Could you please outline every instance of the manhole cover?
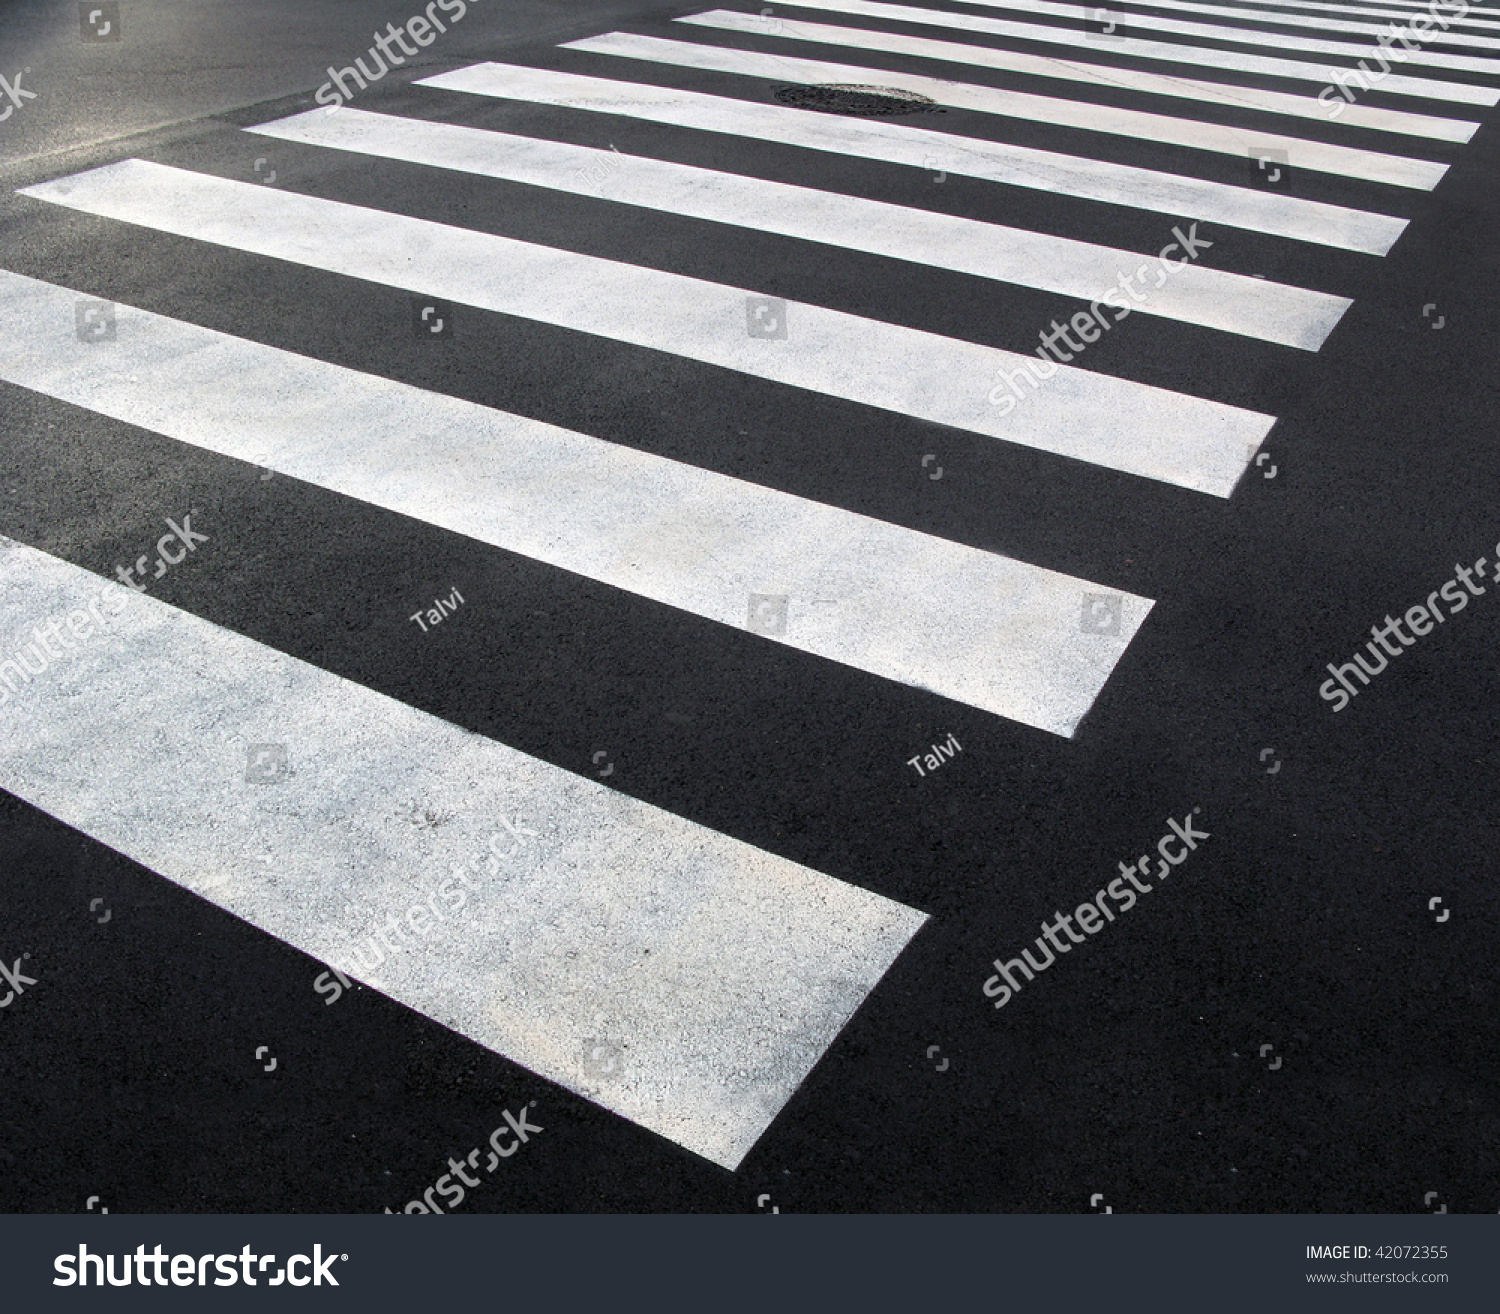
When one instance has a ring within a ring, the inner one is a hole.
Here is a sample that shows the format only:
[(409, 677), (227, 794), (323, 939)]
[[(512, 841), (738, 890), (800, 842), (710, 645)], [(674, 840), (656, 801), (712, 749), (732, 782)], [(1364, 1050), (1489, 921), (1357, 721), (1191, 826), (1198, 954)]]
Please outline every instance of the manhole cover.
[(831, 84), (779, 88), (774, 94), (776, 100), (785, 105), (831, 113), (855, 116), (883, 116), (942, 111), (931, 98), (902, 89), (858, 84)]

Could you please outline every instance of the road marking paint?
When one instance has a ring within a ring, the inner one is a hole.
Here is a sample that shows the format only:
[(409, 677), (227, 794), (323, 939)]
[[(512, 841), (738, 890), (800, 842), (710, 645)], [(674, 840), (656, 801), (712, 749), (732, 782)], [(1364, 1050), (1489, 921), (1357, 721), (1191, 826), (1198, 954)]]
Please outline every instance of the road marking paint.
[[(773, 38), (871, 50), (1001, 70), (1066, 81), (1328, 122), (1328, 109), (1312, 95), (1287, 94), (1221, 82), (1199, 80), (983, 46), (896, 33), (779, 18), (772, 30), (757, 16), (723, 9), (677, 18), (680, 23)], [(1347, 104), (1339, 119), (1343, 125), (1459, 143), (1469, 142), (1479, 123), (1356, 104)]]
[[(1046, 24), (935, 10), (877, 0), (803, 0), (797, 8), (947, 28), (1090, 51), (1101, 58), (1133, 58), (1199, 66), (1327, 84), (1326, 66), (1319, 61), (1272, 57), (1115, 34), (1107, 45), (1082, 41), (1079, 31)], [(1392, 74), (1379, 85), (1382, 93), (1489, 106), (1500, 103), (1500, 90), (1459, 82)], [(1083, 16), (1083, 6), (1076, 6), (1073, 15), (1075, 21)]]
[[(1347, 40), (1323, 40), (1284, 33), (1177, 19), (1118, 10), (1118, 23), (1120, 27), (1145, 29), (1169, 34), (1285, 50), (1293, 58), (1311, 58), (1317, 55), (1332, 55), (1355, 59), (1368, 52), (1351, 37)], [(1408, 52), (1410, 65), (1448, 70), (1494, 74), (1500, 71), (1494, 60), (1470, 56), (1449, 55), (1425, 49)], [(993, 9), (1016, 9), (1046, 17), (1060, 17), (1076, 23), (1084, 12), (1081, 5), (1056, 3), (1051, 0), (1026, 0), (1024, 4), (1006, 0), (970, 0), (977, 7)], [(1080, 47), (1090, 44), (1090, 38), (1080, 30), (1075, 32), (1073, 44)], [(1491, 38), (1475, 37), (1459, 44), (1491, 44)], [(1443, 41), (1450, 42), (1455, 38), (1449, 33), (1442, 36)]]
[(1099, 586), (1066, 575), (592, 437), (135, 309), (117, 307), (117, 337), (106, 353), (72, 334), (74, 293), (64, 288), (0, 272), (0, 379), (221, 455), (270, 469), (725, 625), (745, 629), (751, 594), (788, 597), (787, 623), (777, 642), (1067, 737), (1089, 708), (1154, 603), (1126, 594), (1117, 634), (1079, 634), (1082, 598)]
[[(1387, 25), (1365, 22), (1355, 19), (1279, 12), (1258, 8), (1195, 3), (1184, 0), (1151, 0), (1151, 8), (1221, 17), (1239, 18), (1257, 25), (1248, 35), (1260, 35), (1273, 42), (1283, 39), (1284, 34), (1260, 29), (1261, 23), (1295, 27), (1309, 27), (1325, 32), (1345, 32), (1361, 36), (1379, 36), (1387, 30)], [(1429, 42), (1500, 50), (1500, 38), (1444, 30), (1435, 22), (1424, 40)], [(1056, 6), (1044, 7), (1026, 0), (1005, 0), (1002, 4), (989, 6), (1041, 13), (1052, 11)], [(1135, 21), (1135, 15), (1129, 11), (1112, 11), (1123, 26)], [(1335, 12), (1357, 15), (1360, 11), (1340, 6)], [(1392, 14), (1388, 17), (1411, 18), (1411, 14)], [(1444, 11), (1443, 18), (1453, 18), (1452, 11)], [(990, 0), (974, 0), (987, 6)], [(1302, 37), (1288, 37), (1289, 40), (1301, 41)], [(1309, 6), (1329, 10), (1331, 6)], [(1246, 30), (1236, 27), (1237, 32)]]
[[(0, 614), (30, 624), (121, 595), (127, 604), (108, 629), (24, 686), (0, 717), (0, 787), (239, 918), (491, 1050), (730, 1170), (736, 1168), (923, 923), (924, 914), (606, 788), (26, 546), (0, 538)], [(245, 784), (246, 746), (254, 741), (287, 741), (290, 770), (273, 784)], [(438, 832), (410, 826), (389, 803), (409, 796), (444, 804), (454, 819)], [(385, 954), (372, 938), (361, 959), (355, 938), (374, 928), (342, 911), (352, 901), (398, 919)], [(607, 1079), (587, 1062), (602, 1038), (621, 1058)], [(469, 863), (466, 888), (450, 873)], [(268, 850), (277, 859), (269, 871), (256, 858)], [(488, 847), (497, 832), (515, 840)]]
[(1447, 172), (1447, 164), (1194, 120), (1132, 110), (1094, 102), (1052, 98), (906, 73), (616, 32), (565, 43), (564, 48), (753, 78), (806, 83), (876, 84), (925, 95), (941, 105), (1149, 142), (1177, 145), (1246, 159), (1258, 150), (1283, 148), (1304, 169), (1414, 189), (1432, 190)]
[(784, 336), (748, 334), (749, 299), (743, 289), (400, 215), (135, 160), (128, 160), (23, 190), (23, 195), (105, 217), (446, 300), (609, 338), (1210, 493), (1227, 497), (1271, 426), (1273, 417), (1071, 367), (1010, 412), (1003, 412), (987, 400), (998, 369), (1016, 370), (1030, 357), (793, 301), (782, 305)]
[[(1319, 0), (1256, 0), (1257, 4), (1288, 8), (1408, 20), (1418, 12), (1432, 16), (1428, 5), (1420, 0), (1385, 0), (1383, 7), (1324, 3)], [(1474, 7), (1460, 20), (1450, 13), (1444, 13), (1448, 21), (1465, 27), (1500, 28), (1500, 22), (1474, 16)]]
[[(871, 253), (1049, 291), (1089, 302), (1114, 283), (1118, 271), (1139, 266), (1141, 254), (934, 212), (605, 150), (429, 121), (401, 118), (344, 107), (337, 115), (311, 111), (249, 129), (259, 135), (520, 182)], [(1191, 264), (1182, 269), (1141, 307), (1141, 312), (1316, 351), (1351, 303), (1348, 299)]]
[(1404, 229), (1408, 220), (1267, 192), (914, 127), (867, 120), (852, 121), (831, 115), (713, 95), (489, 62), (421, 80), (414, 85), (631, 117), (921, 168), (1178, 216), (1190, 215), (1206, 224), (1222, 224), (1370, 254), (1385, 255)]

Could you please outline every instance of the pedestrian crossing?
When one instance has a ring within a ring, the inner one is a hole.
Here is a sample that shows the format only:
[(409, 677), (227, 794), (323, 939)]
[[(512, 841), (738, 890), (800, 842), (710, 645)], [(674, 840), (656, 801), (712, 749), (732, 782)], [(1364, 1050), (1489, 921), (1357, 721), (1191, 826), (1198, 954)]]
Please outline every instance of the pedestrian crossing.
[[(975, 385), (1001, 368), (1021, 366), (1024, 357), (803, 303), (786, 306), (787, 323), (797, 323), (796, 349), (746, 333), (745, 302), (755, 292), (370, 209), (131, 160), (24, 191), (23, 195), (160, 231), (405, 289), (411, 292), (640, 345), (763, 378), (1225, 496), (1248, 464), (1271, 422), (1266, 416), (1078, 370), (1054, 396), (1039, 394), (1022, 421), (1008, 425)], [(1123, 410), (1139, 413), (1152, 424), (1147, 438), (1124, 441), (1113, 418)]]
[[(1269, 17), (1272, 12), (1285, 9), (1297, 9), (1359, 17), (1390, 18), (1406, 22), (1417, 13), (1432, 16), (1433, 10), (1421, 0), (1391, 0), (1381, 5), (1329, 3), (1325, 0), (1259, 0), (1255, 7), (1257, 17)], [(1436, 12), (1449, 21), (1456, 21), (1467, 27), (1482, 29), (1500, 28), (1500, 21), (1485, 17), (1477, 6), (1470, 7), (1470, 13), (1462, 15), (1458, 0), (1450, 0), (1445, 4), (1439, 6)]]
[(773, 139), (801, 147), (1112, 204), (1155, 211), (1370, 254), (1385, 255), (1406, 225), (1400, 218), (1297, 197), (1272, 196), (1240, 186), (929, 129), (861, 120), (852, 123), (785, 107), (694, 92), (666, 94), (648, 85), (485, 63), (419, 81), (416, 85), (641, 119), (758, 140)]
[[(1236, 108), (1261, 110), (1280, 115), (1326, 121), (1327, 109), (1311, 97), (1116, 66), (1080, 62), (1012, 50), (813, 21), (778, 19), (774, 30), (768, 31), (763, 18), (724, 9), (679, 17), (676, 21), (691, 26), (899, 55), (1012, 72)], [(1350, 105), (1341, 117), (1350, 125), (1447, 141), (1468, 142), (1479, 125), (1475, 122), (1362, 105)]]
[[(825, 0), (774, 13), (712, 8), (558, 44), (541, 61), (485, 61), (414, 79), (398, 101), (293, 114), (242, 130), (251, 153), (274, 141), (339, 174), (267, 187), (196, 166), (132, 157), (20, 189), (37, 213), (70, 214), (141, 237), (326, 277), (672, 360), (706, 391), (727, 372), (764, 400), (811, 396), (911, 431), (932, 423), (1033, 456), (1062, 487), (1095, 469), (1223, 505), (1253, 463), (1276, 416), (1111, 372), (1081, 347), (1156, 322), (1183, 336), (1231, 334), (1273, 350), (1317, 353), (1353, 305), (1346, 262), (1396, 258), (1414, 198), (1437, 188), (1499, 94), (1492, 40), (1456, 23), (1407, 64), (1333, 123), (1315, 96), (1331, 55), (1358, 58), (1375, 6), (1297, 5), (1344, 15), (1324, 21), (1273, 7), (1153, 2), (1150, 13), (1110, 8), (1123, 32), (1102, 43), (1082, 28), (1080, 7), (1035, 0), (922, 7), (873, 0)], [(43, 670), (1, 663), (0, 786), (233, 914), (506, 1057), (725, 1168), (737, 1168), (927, 919), (921, 910), (803, 866), (446, 721), (167, 603), (104, 583), (120, 614), (77, 651), (33, 650)], [(1052, 562), (1014, 559), (841, 505), (652, 453), (531, 415), (279, 345), (276, 325), (250, 337), (121, 300), (106, 351), (76, 326), (77, 286), (0, 270), (0, 378), (4, 386), (288, 477), (616, 591), (624, 607), (665, 607), (767, 652), (770, 643), (1066, 740), (1076, 734), (1156, 605)], [(751, 260), (734, 283), (505, 228), (522, 191), (558, 208), (587, 203), (620, 224), (641, 215), (813, 249), (821, 261), (882, 260), (892, 301), (929, 270), (976, 280), (991, 305), (1019, 294), (1055, 299), (1055, 317), (1034, 327), (1055, 354), (987, 324), (937, 331), (838, 304), (771, 295)], [(102, 593), (98, 576), (26, 544), (0, 537), (0, 609), (28, 650), (27, 626), (81, 612)], [(343, 909), (398, 913), (488, 844), (489, 864), (462, 925), (362, 949)], [(955, 112), (894, 123), (777, 103), (784, 84), (895, 88)], [(361, 171), (378, 165), (481, 189), (486, 218), (470, 227), (397, 208)], [(1327, 267), (1315, 287), (1253, 276), (1212, 246), (1234, 233), (1314, 253)], [(968, 179), (991, 199), (979, 217), (878, 193), (892, 175), (916, 172)], [(787, 158), (868, 170), (871, 193), (768, 176), (750, 149), (767, 143)], [(299, 762), (274, 788), (249, 786), (244, 754), (298, 726)], [(392, 821), (390, 794), (421, 798), (461, 819), (441, 840)], [(1296, 169), (1295, 191), (1258, 185), (1258, 155)], [(1173, 263), (1156, 249), (1190, 226), (1208, 240)], [(1017, 404), (996, 404), (996, 379), (1024, 377)], [(1117, 234), (1150, 230), (1162, 241), (1130, 248)], [(621, 123), (637, 133), (624, 150), (608, 143)], [(1225, 181), (1224, 157), (1244, 162), (1241, 182)]]
[[(1447, 170), (1441, 163), (1303, 139), (1287, 139), (1206, 122), (1132, 110), (952, 82), (927, 76), (881, 73), (882, 84), (928, 97), (940, 105), (1231, 155), (1242, 160), (1257, 150), (1285, 147), (1296, 154), (1301, 168), (1430, 191)], [(653, 37), (616, 33), (567, 43), (568, 48), (695, 69), (730, 73), (761, 79), (781, 79), (810, 84), (852, 82), (869, 75), (871, 70), (837, 63), (715, 47)]]
[[(1085, 39), (1079, 27), (1051, 26), (1035, 22), (892, 3), (887, 0), (810, 0), (796, 8), (955, 30), (978, 36), (992, 36), (1045, 45), (1066, 47), (1072, 53), (1106, 54), (1104, 43)], [(1198, 66), (1243, 75), (1248, 74), (1322, 84), (1329, 82), (1327, 61), (1290, 58), (1145, 38), (1115, 31), (1110, 33), (1106, 52), (1113, 58), (1122, 57), (1175, 66)], [(1492, 107), (1500, 97), (1500, 90), (1428, 76), (1393, 73), (1380, 84), (1384, 94)], [(1330, 52), (1354, 61), (1364, 52), (1351, 46)], [(1090, 10), (1080, 5), (1072, 14), (1075, 24)], [(1279, 40), (1254, 44), (1281, 50)], [(787, 28), (790, 20), (777, 20), (778, 28)], [(1149, 22), (1133, 25), (1149, 31)]]
[[(1156, 0), (1153, 8), (1248, 21), (1260, 21), (1274, 26), (1315, 29), (1319, 31), (1376, 37), (1386, 32), (1387, 25), (1349, 17), (1337, 18), (1328, 13), (1306, 15), (1261, 8), (1195, 3), (1184, 0)], [(1456, 7), (1435, 10), (1436, 23), (1429, 21), (1428, 30), (1440, 32), (1437, 38), (1445, 44), (1493, 49), (1500, 48), (1500, 42), (1496, 38), (1449, 30), (1449, 21), (1457, 12)], [(1056, 7), (1035, 5), (1035, 13), (1056, 13)], [(1020, 7), (1034, 8), (1030, 0)]]
[[(892, 680), (916, 679), (937, 694), (1058, 734), (1068, 735), (1087, 711), (1152, 604), (1129, 596), (1120, 631), (1082, 647), (1074, 640), (1085, 581), (546, 424), (132, 308), (116, 308), (116, 342), (104, 372), (93, 344), (71, 340), (75, 296), (64, 288), (0, 272), (0, 379), (201, 449), (286, 474), (724, 625), (743, 627), (751, 594), (794, 598), (783, 643)], [(992, 649), (1001, 634), (1009, 639), (1006, 662), (998, 662)], [(370, 435), (352, 447), (349, 432)], [(267, 405), (272, 380), (278, 404)]]
[[(345, 108), (335, 117), (313, 111), (248, 129), (257, 135), (508, 180), (581, 195), (601, 195), (620, 203), (868, 253), (1087, 300), (1112, 281), (1136, 253), (1003, 225), (633, 155), (606, 150)], [(1310, 350), (1319, 348), (1350, 303), (1347, 299), (1192, 264), (1163, 286), (1139, 312)]]
[[(1256, 34), (1251, 28), (1176, 19), (1106, 6), (1108, 13), (1120, 15), (1119, 26), (1179, 36), (1256, 45)], [(1349, 24), (1344, 29), (1348, 34), (1343, 40), (1326, 40), (1284, 32), (1267, 33), (1278, 47), (1302, 57), (1314, 54), (1355, 57), (1374, 47), (1374, 37), (1384, 29), (1376, 25), (1356, 25), (1363, 29), (1358, 37)], [(1413, 67), (1485, 74), (1492, 72), (1494, 66), (1484, 57), (1448, 54), (1424, 48), (1409, 53), (1408, 61)], [(989, 9), (1017, 9), (1032, 15), (1076, 21), (1079, 7), (1045, 0), (1026, 0), (1021, 5), (994, 0), (973, 0), (978, 7)], [(1493, 48), (1493, 39), (1450, 33), (1440, 36), (1444, 44)], [(1338, 23), (1318, 24), (1325, 29), (1339, 30)], [(1368, 36), (1361, 48), (1360, 36)]]
[[(1261, 14), (1287, 9), (1304, 10), (1349, 16), (1387, 17), (1407, 20), (1415, 13), (1433, 14), (1429, 4), (1421, 0), (1377, 0), (1373, 3), (1334, 3), (1329, 0), (1256, 0), (1254, 7)], [(1460, 16), (1460, 7), (1457, 0), (1447, 0), (1437, 10), (1447, 19), (1460, 22), (1464, 27), (1492, 28), (1500, 25), (1496, 20), (1486, 18), (1477, 6), (1472, 6), (1468, 14)]]

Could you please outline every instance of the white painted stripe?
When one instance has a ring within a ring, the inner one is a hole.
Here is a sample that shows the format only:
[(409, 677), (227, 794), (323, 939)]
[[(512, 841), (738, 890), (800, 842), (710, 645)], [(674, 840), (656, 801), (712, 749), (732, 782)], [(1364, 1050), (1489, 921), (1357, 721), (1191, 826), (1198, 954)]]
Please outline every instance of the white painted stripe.
[[(1431, 16), (1429, 5), (1421, 0), (1384, 0), (1380, 6), (1323, 3), (1319, 0), (1256, 0), (1257, 6), (1270, 6), (1302, 10), (1314, 10), (1348, 15), (1393, 18), (1405, 21), (1419, 13)], [(1479, 9), (1479, 0), (1469, 5), (1470, 13), (1462, 18), (1456, 17), (1457, 7), (1439, 8), (1448, 23), (1463, 27), (1500, 28), (1500, 22), (1473, 15), (1477, 12), (1483, 15), (1484, 11)]]
[(1017, 369), (1033, 358), (797, 302), (785, 304), (786, 339), (749, 337), (747, 293), (742, 289), (271, 188), (130, 160), (25, 190), (25, 195), (110, 218), (488, 310), (598, 335), (1202, 491), (1227, 497), (1274, 421), (1273, 417), (1070, 367), (1006, 417), (987, 399), (998, 369)]
[(141, 311), (119, 307), (114, 343), (80, 343), (68, 337), (76, 295), (66, 289), (0, 272), (0, 379), (221, 455), (259, 465), (724, 625), (746, 628), (752, 593), (788, 597), (784, 645), (953, 699), (1064, 736), (1071, 735), (1154, 603), (1126, 594), (1119, 635), (1080, 635), (1083, 596), (1102, 589), (1075, 578), (592, 437)]
[[(1316, 38), (1168, 18), (1115, 10), (1119, 26), (1168, 33), (1174, 35), (1267, 47), (1283, 51), (1295, 58), (1310, 58), (1316, 54), (1357, 58), (1366, 51), (1352, 35), (1348, 40), (1320, 40)], [(1441, 53), (1425, 49), (1408, 54), (1410, 65), (1449, 70), (1495, 74), (1500, 73), (1500, 67), (1494, 59)], [(1074, 23), (1080, 22), (1084, 10), (1082, 5), (1055, 3), (1051, 0), (1029, 0), (1020, 6), (1005, 0), (967, 0), (976, 6), (991, 9), (1019, 9), (1041, 16), (1062, 18)], [(1078, 29), (1070, 43), (1076, 47), (1100, 44)]]
[[(802, 0), (798, 8), (938, 27), (974, 33), (1087, 50), (1099, 59), (1130, 58), (1206, 67), (1325, 84), (1330, 80), (1322, 64), (1125, 36), (1103, 42), (1083, 43), (1079, 32), (1053, 25), (934, 10), (876, 0)], [(1488, 106), (1500, 103), (1500, 90), (1461, 82), (1392, 74), (1380, 84), (1381, 93)]]
[[(1150, 8), (1242, 19), (1249, 23), (1264, 23), (1293, 27), (1307, 27), (1326, 32), (1343, 32), (1361, 35), (1377, 36), (1387, 32), (1388, 24), (1361, 21), (1357, 18), (1337, 18), (1281, 12), (1257, 8), (1198, 3), (1187, 0), (1149, 0)], [(1413, 31), (1410, 37), (1419, 42), (1466, 46), (1488, 49), (1500, 49), (1500, 38), (1444, 30), (1444, 24), (1432, 22), (1425, 36)], [(972, 0), (985, 6), (1049, 14), (1056, 6), (1043, 6), (1032, 0)], [(1111, 10), (1117, 18), (1127, 24), (1135, 21), (1136, 16), (1132, 10)], [(1270, 31), (1246, 33), (1246, 36), (1263, 36), (1273, 42), (1281, 39), (1282, 34)], [(1340, 12), (1358, 14), (1342, 7), (1322, 6)], [(1412, 14), (1397, 14), (1409, 23)], [(1446, 23), (1454, 11), (1449, 10), (1443, 17)]]
[(564, 43), (564, 48), (761, 79), (808, 83), (872, 84), (915, 92), (943, 105), (1144, 141), (1177, 145), (1247, 159), (1259, 150), (1283, 149), (1294, 167), (1420, 190), (1432, 190), (1447, 172), (1446, 164), (1305, 139), (1278, 136), (1194, 119), (1183, 119), (1092, 102), (1053, 98), (905, 73), (617, 32)]
[[(1365, 12), (1370, 8), (1366, 5), (1351, 5), (1342, 3), (1325, 5), (1316, 5), (1308, 3), (1304, 0), (1256, 0), (1257, 4), (1264, 5), (1268, 4), (1296, 8), (1321, 8), (1326, 7), (1338, 11)], [(1380, 0), (1381, 5), (1390, 9), (1400, 9), (1409, 12), (1419, 11), (1428, 12), (1428, 0)], [(1471, 0), (1471, 11), (1479, 6), (1485, 0)]]
[[(1198, 80), (975, 45), (876, 30), (797, 21), (778, 17), (774, 29), (758, 16), (723, 9), (675, 19), (681, 23), (780, 39), (836, 45), (989, 68), (1046, 78), (1328, 122), (1330, 112), (1314, 96), (1282, 93), (1218, 82)], [(1468, 142), (1478, 127), (1476, 123), (1357, 104), (1347, 104), (1338, 120), (1344, 125), (1460, 143)]]
[[(1420, 14), (1433, 17), (1428, 4), (1415, 0), (1384, 0), (1380, 6), (1323, 3), (1319, 0), (1256, 0), (1256, 4), (1268, 21), (1280, 21), (1279, 12), (1273, 18), (1271, 9), (1312, 10), (1358, 18), (1365, 17), (1397, 20), (1403, 23)], [(1477, 0), (1469, 5), (1469, 14), (1459, 19), (1456, 5), (1444, 8), (1441, 4), (1438, 10), (1450, 25), (1462, 28), (1500, 29), (1500, 22), (1486, 17)]]
[[(600, 149), (522, 137), (451, 124), (401, 118), (343, 107), (336, 115), (312, 111), (250, 129), (258, 135), (509, 180), (900, 259), (1092, 301), (1115, 282), (1119, 270), (1139, 267), (1142, 254), (896, 205)], [(1309, 350), (1317, 350), (1351, 302), (1343, 298), (1190, 264), (1154, 292), (1140, 311)]]
[[(22, 685), (0, 712), (0, 788), (320, 962), (334, 963), (401, 1004), (729, 1170), (736, 1168), (926, 919), (926, 915), (574, 775), (21, 544), (0, 538), (0, 614), (8, 618), (1, 661), (32, 636), (19, 631), (95, 607), (107, 622)], [(285, 743), (290, 774), (272, 783), (245, 780), (250, 744)], [(401, 950), (368, 970), (355, 969), (354, 941), (382, 923)], [(439, 830), (412, 826), (398, 799), (451, 818)], [(618, 1071), (604, 1077), (588, 1057), (602, 1043), (618, 1054)], [(452, 873), (465, 863), (471, 892)], [(545, 1104), (531, 1121), (549, 1128)]]
[(418, 81), (415, 85), (625, 116), (779, 142), (790, 145), (954, 174), (1179, 216), (1383, 256), (1407, 225), (1405, 219), (1166, 173), (959, 136), (931, 129), (866, 120), (852, 121), (831, 115), (701, 93), (487, 62)]

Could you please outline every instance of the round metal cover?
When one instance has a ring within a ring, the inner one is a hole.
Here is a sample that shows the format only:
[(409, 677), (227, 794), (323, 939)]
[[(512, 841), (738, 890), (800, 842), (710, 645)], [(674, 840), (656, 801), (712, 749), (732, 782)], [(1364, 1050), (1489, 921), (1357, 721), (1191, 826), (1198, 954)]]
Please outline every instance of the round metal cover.
[(774, 94), (776, 100), (785, 105), (831, 113), (856, 116), (887, 116), (903, 114), (941, 111), (932, 99), (917, 93), (896, 88), (856, 84), (823, 84), (780, 88)]

